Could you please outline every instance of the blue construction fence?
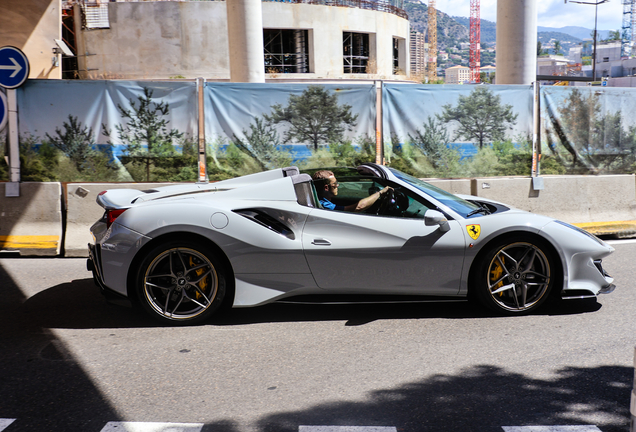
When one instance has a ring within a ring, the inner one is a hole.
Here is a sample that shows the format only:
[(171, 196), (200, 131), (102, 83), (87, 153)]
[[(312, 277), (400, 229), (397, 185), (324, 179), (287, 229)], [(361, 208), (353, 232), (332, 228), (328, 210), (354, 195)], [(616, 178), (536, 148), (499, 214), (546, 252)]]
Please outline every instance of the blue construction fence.
[[(203, 88), (207, 168), (211, 180), (294, 164), (302, 168), (351, 165), (376, 159), (379, 141), (382, 162), (420, 177), (479, 177), (509, 175), (531, 175), (534, 89), (532, 85), (428, 85), (381, 82), (381, 107), (378, 107), (376, 82), (332, 84), (268, 84), (206, 82)], [(49, 180), (76, 181), (78, 172), (88, 176), (101, 172), (81, 164), (100, 150), (116, 174), (107, 179), (91, 178), (85, 180), (136, 181), (197, 180), (199, 105), (196, 81), (116, 81), (30, 80), (17, 90), (18, 118), (21, 149), (36, 158), (39, 151), (56, 149), (59, 158), (66, 158), (77, 166), (76, 178)], [(544, 86), (540, 88), (540, 174), (634, 173), (636, 164), (636, 118), (627, 113), (634, 112), (636, 90), (628, 88)], [(376, 115), (381, 109), (381, 134), (377, 131)]]

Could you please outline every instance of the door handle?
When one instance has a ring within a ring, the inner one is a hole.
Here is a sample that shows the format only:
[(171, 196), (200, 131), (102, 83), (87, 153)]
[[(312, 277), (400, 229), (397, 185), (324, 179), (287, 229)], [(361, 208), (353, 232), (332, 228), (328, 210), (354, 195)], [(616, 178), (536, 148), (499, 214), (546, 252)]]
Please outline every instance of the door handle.
[(331, 242), (325, 239), (315, 239), (311, 242), (313, 245), (320, 246), (330, 246), (331, 244)]

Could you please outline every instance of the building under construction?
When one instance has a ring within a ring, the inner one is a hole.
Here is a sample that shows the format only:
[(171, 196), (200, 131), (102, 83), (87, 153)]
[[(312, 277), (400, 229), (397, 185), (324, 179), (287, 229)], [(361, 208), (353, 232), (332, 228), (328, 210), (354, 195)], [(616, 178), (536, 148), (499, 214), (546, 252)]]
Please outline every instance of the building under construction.
[[(22, 48), (33, 65), (31, 78), (62, 78), (62, 69), (66, 78), (99, 79), (159, 79), (204, 77), (209, 80), (225, 81), (230, 79), (229, 57), (238, 53), (229, 53), (227, 8), (224, 1), (118, 1), (102, 2), (47, 0), (5, 0), (11, 13), (0, 16), (0, 37), (6, 44)], [(405, 79), (410, 73), (409, 50), (409, 22), (403, 8), (403, 0), (287, 0), (262, 2), (264, 67), (266, 79), (340, 79), (344, 78)], [(69, 56), (57, 51), (56, 40), (63, 40), (74, 56)]]

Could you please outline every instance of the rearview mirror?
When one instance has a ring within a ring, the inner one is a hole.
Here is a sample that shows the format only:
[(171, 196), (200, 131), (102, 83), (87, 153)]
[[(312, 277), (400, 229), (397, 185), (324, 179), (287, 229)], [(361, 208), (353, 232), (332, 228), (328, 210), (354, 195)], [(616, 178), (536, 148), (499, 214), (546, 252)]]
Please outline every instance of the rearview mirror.
[(446, 217), (440, 212), (436, 210), (428, 209), (425, 214), (425, 225), (429, 226), (438, 225), (440, 226), (440, 232), (446, 232), (450, 230), (450, 226)]

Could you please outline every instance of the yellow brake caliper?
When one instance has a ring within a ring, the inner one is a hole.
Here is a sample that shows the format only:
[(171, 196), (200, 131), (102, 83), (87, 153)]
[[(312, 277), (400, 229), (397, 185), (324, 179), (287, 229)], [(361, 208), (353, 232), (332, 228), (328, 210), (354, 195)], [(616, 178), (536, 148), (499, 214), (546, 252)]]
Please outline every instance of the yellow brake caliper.
[[(208, 281), (206, 277), (198, 283), (198, 287), (204, 292), (206, 291), (208, 285)], [(205, 269), (204, 268), (200, 268), (200, 269), (195, 270), (196, 276), (200, 276), (204, 273)], [(189, 261), (189, 265), (192, 267), (196, 266), (196, 265), (193, 260), (193, 256), (190, 256)], [(195, 294), (197, 300), (203, 296), (197, 291)]]
[[(501, 278), (501, 277), (503, 273), (503, 268), (499, 262), (500, 261), (495, 261), (494, 265), (491, 269), (490, 274), (490, 281), (491, 283), (496, 281)], [(498, 289), (503, 286), (503, 281), (501, 281), (493, 288)], [(503, 294), (503, 291), (497, 294), (500, 296), (504, 295)], [(502, 258), (501, 257), (502, 261), (504, 260), (503, 256)]]

